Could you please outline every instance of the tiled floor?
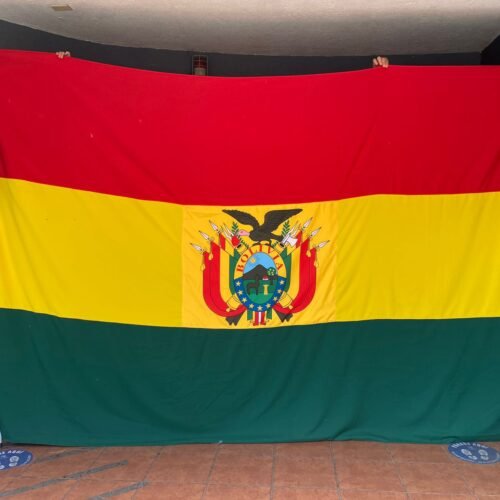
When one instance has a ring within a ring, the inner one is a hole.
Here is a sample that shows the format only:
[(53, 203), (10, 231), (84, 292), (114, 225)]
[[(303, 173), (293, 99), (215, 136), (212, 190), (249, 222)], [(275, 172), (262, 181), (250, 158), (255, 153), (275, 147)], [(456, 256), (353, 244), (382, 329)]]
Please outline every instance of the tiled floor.
[[(370, 442), (318, 442), (310, 443), (235, 445), (190, 445), (155, 447), (111, 448), (65, 448), (38, 446), (21, 446), (33, 452), (35, 460), (28, 466), (0, 472), (0, 498), (70, 500), (115, 498), (119, 499), (244, 500), (256, 499), (297, 500), (500, 500), (500, 463), (489, 465), (468, 464), (451, 456), (444, 445), (427, 445), (386, 444)], [(494, 447), (500, 450), (500, 443), (490, 443)]]

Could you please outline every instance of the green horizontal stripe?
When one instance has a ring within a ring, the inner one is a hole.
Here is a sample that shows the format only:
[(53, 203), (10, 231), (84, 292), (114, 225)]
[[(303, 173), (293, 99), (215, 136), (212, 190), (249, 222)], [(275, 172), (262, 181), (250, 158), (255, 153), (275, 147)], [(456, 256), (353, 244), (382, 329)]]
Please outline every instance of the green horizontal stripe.
[(2, 392), (0, 431), (10, 441), (67, 445), (161, 444), (187, 442), (258, 442), (334, 439), (364, 439), (434, 443), (465, 439), (500, 440), (500, 362), (500, 319), (377, 321), (342, 323), (229, 332), (212, 330), (144, 327), (64, 319), (22, 311), (0, 309), (0, 381)]

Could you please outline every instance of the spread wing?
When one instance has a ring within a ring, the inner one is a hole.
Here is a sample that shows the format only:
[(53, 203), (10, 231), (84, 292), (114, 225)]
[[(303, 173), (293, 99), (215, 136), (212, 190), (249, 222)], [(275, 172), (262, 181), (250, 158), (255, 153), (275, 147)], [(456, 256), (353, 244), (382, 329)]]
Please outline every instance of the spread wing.
[(238, 210), (228, 210), (224, 209), (223, 212), (229, 215), (235, 219), (242, 224), (252, 226), (254, 230), (260, 226), (256, 218), (249, 214)]
[(264, 222), (260, 229), (267, 232), (271, 232), (277, 229), (279, 226), (281, 224), (291, 217), (301, 212), (303, 209), (290, 209), (286, 210), (275, 210), (267, 212), (264, 219)]

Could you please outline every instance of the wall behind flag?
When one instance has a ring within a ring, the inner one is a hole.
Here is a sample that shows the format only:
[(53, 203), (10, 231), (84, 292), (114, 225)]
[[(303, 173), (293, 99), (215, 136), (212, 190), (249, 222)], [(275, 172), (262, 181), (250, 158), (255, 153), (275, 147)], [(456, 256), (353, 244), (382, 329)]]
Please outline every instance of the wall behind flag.
[[(69, 50), (74, 57), (129, 67), (174, 73), (191, 74), (192, 56), (199, 52), (191, 52), (114, 46), (89, 42), (60, 36), (0, 20), (0, 48), (9, 49), (54, 52), (62, 50)], [(345, 57), (298, 57), (262, 56), (209, 53), (210, 74), (220, 76), (241, 76), (307, 74), (359, 70), (371, 67), (373, 55)], [(481, 53), (445, 53), (447, 54), (392, 55), (390, 59), (393, 64), (408, 65), (479, 65), (481, 61)]]

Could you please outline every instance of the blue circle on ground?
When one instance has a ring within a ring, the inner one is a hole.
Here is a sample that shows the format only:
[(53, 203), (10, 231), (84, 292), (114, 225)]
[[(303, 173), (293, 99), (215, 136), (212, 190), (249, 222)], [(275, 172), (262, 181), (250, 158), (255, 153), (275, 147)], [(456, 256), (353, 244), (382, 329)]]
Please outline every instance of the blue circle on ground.
[(16, 467), (24, 466), (32, 461), (33, 456), (31, 452), (25, 450), (17, 449), (8, 449), (10, 450), (0, 451), (0, 471), (12, 469)]
[(470, 442), (460, 442), (456, 443), (453, 443), (448, 446), (448, 450), (451, 454), (460, 459), (471, 463), (484, 464), (492, 464), (500, 461), (500, 452), (493, 448), (478, 443)]

